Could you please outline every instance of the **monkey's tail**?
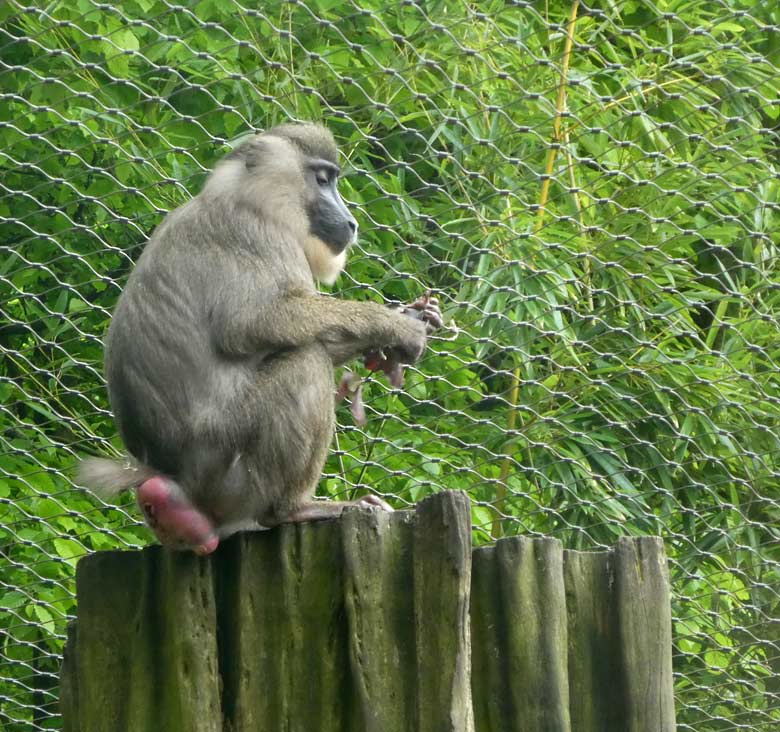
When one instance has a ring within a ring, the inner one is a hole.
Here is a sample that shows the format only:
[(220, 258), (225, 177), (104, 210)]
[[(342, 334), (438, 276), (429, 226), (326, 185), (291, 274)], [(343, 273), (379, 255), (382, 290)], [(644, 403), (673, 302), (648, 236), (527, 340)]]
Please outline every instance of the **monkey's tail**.
[(137, 486), (158, 473), (153, 469), (140, 463), (128, 456), (123, 460), (114, 460), (103, 458), (89, 458), (81, 460), (78, 466), (76, 478), (77, 482), (101, 497), (110, 497)]

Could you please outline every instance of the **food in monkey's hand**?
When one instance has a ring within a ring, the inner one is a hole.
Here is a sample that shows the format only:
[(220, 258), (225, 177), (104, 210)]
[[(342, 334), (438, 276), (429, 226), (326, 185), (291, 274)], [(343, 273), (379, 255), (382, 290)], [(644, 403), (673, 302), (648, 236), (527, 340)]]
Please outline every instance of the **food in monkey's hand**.
[(337, 402), (342, 401), (349, 396), (350, 402), (350, 411), (356, 424), (361, 426), (365, 425), (367, 421), (362, 394), (362, 385), (363, 379), (356, 373), (349, 371), (345, 371), (340, 380), (339, 387), (337, 391), (336, 398)]

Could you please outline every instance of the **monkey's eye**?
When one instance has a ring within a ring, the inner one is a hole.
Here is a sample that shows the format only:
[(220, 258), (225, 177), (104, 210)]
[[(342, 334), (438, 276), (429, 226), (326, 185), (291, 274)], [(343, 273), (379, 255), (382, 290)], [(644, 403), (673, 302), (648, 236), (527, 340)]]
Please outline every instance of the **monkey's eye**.
[(322, 169), (316, 171), (315, 175), (317, 183), (321, 186), (326, 186), (330, 185), (330, 175), (329, 171)]

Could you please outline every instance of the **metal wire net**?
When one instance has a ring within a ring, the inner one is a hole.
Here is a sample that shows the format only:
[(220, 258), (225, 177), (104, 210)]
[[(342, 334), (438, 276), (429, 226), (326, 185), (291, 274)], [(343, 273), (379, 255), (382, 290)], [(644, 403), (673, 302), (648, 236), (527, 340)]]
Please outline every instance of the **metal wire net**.
[(334, 131), (349, 163), (342, 190), (359, 211), (363, 236), (334, 292), (347, 298), (410, 301), (431, 287), (441, 298), (448, 326), (399, 392), (373, 376), (366, 380), (368, 425), (355, 425), (346, 407), (339, 407), (339, 429), (320, 494), (348, 498), (372, 490), (402, 508), (435, 490), (464, 489), (472, 499), (475, 542), (518, 533), (553, 535), (575, 549), (611, 545), (623, 534), (663, 536), (672, 570), (676, 689), (680, 730), (776, 730), (780, 721), (780, 579), (778, 571), (780, 277), (777, 254), (780, 8), (755, 0), (577, 3), (346, 0), (266, 2), (259, 9), (228, 0), (172, 3), (161, 0), (8, 2), (0, 6), (0, 348), (0, 725), (5, 731), (58, 729), (57, 676), (67, 618), (74, 616), (73, 566), (88, 551), (148, 544), (130, 497), (114, 508), (76, 489), (70, 477), (76, 456), (119, 450), (101, 376), (102, 336), (133, 262), (161, 217), (199, 190), (207, 170), (241, 136), (290, 119), (322, 119)]

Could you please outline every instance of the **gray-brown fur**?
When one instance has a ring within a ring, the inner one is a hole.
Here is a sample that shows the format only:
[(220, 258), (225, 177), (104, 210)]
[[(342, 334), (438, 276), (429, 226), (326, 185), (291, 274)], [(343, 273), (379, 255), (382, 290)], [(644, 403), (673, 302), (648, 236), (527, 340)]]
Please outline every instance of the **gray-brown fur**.
[[(392, 348), (410, 362), (418, 359), (425, 345), (426, 324), (376, 304), (345, 301), (317, 294), (315, 279), (334, 279), (356, 227), (333, 185), (322, 186), (322, 174), (306, 167), (314, 159), (337, 163), (337, 149), (329, 132), (319, 125), (308, 124), (277, 127), (244, 143), (219, 163), (199, 195), (169, 215), (155, 231), (129, 280), (113, 316), (106, 345), (106, 375), (117, 426), (128, 450), (141, 466), (129, 466), (145, 477), (150, 469), (175, 479), (196, 506), (219, 527), (255, 521), (265, 526), (292, 519), (317, 518), (339, 512), (344, 505), (311, 503), (334, 430), (334, 367), (375, 349)], [(117, 475), (108, 481), (105, 470), (98, 471), (106, 484), (128, 486), (124, 465), (116, 463)], [(331, 215), (325, 230), (333, 234), (329, 242), (316, 237), (318, 215)], [(89, 480), (89, 460), (81, 472)]]

